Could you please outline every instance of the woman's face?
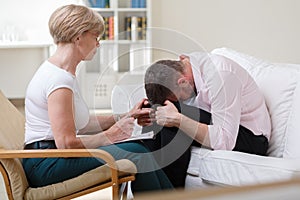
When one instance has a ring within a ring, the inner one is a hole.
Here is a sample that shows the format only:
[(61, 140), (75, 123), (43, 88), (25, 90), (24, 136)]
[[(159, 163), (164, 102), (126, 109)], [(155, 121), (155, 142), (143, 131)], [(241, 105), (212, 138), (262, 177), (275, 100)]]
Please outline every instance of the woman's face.
[(97, 51), (97, 48), (100, 47), (100, 36), (95, 33), (91, 31), (86, 31), (88, 32), (83, 33), (81, 37), (80, 44), (79, 42), (80, 51), (82, 58), (82, 60), (92, 60)]

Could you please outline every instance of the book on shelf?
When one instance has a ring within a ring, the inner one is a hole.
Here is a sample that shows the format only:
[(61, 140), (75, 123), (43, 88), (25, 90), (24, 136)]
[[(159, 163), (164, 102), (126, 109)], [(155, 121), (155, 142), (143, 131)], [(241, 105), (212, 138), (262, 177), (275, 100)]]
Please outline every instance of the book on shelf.
[(110, 0), (105, 0), (105, 8), (110, 8)]
[(137, 40), (142, 40), (142, 17), (137, 17), (137, 28), (136, 26), (137, 32)]
[(131, 39), (132, 41), (136, 41), (138, 38), (137, 32), (138, 24), (138, 17), (134, 16), (132, 16), (131, 19)]
[(146, 34), (147, 30), (146, 32), (147, 28), (147, 22), (146, 17), (142, 17), (141, 21), (142, 19), (141, 24), (142, 27), (141, 32), (142, 32), (141, 37), (142, 40), (146, 40)]
[(103, 18), (105, 26), (105, 30), (103, 36), (102, 35), (102, 40), (113, 40), (114, 38), (114, 16), (105, 17), (105, 15)]
[(125, 33), (125, 39), (127, 40), (131, 40), (131, 17), (125, 17), (125, 31), (124, 29)]
[(114, 38), (114, 16), (110, 16), (108, 20), (108, 38), (109, 40), (113, 40)]
[(97, 8), (110, 8), (110, 4), (109, 0), (88, 0), (88, 3), (90, 7)]
[(134, 41), (139, 40), (146, 40), (146, 30), (147, 22), (146, 17), (134, 16), (127, 16), (129, 17), (125, 17), (125, 36), (125, 40), (130, 40)]
[(108, 22), (109, 24), (108, 19), (108, 17), (103, 17), (105, 29), (104, 28), (104, 32), (102, 36), (102, 40), (107, 40), (108, 38), (108, 31), (109, 27)]
[(146, 0), (131, 0), (131, 7), (134, 8), (146, 8)]

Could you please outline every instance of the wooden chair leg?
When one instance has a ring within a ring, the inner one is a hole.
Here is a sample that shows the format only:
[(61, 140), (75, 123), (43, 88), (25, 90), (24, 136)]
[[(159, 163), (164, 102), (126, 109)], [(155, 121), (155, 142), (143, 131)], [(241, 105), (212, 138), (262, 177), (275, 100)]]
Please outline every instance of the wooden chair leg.
[(7, 194), (9, 200), (13, 200), (13, 197), (11, 187), (9, 178), (7, 173), (3, 165), (0, 162), (0, 174), (2, 175), (4, 182), (5, 187)]
[(119, 185), (118, 184), (114, 184), (112, 187), (112, 199), (115, 200), (119, 200)]

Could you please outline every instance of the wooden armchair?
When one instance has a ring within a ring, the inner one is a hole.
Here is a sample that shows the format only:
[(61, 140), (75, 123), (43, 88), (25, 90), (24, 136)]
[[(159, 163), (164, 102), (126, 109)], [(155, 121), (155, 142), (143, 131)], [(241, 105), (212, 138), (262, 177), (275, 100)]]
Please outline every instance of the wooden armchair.
[[(122, 198), (126, 199), (126, 194), (119, 194), (119, 188), (120, 184), (134, 181), (136, 172), (137, 172), (136, 167), (131, 161), (124, 159), (115, 161), (113, 157), (107, 152), (96, 149), (68, 149), (60, 150), (56, 149), (42, 150), (23, 150), (24, 132), (24, 117), (9, 101), (0, 90), (0, 132), (1, 136), (0, 145), (0, 171), (3, 178), (8, 199), (11, 200), (19, 200), (23, 199), (27, 200), (46, 199), (44, 200), (55, 199), (69, 199), (77, 197), (109, 187), (112, 187), (112, 196), (114, 200)], [(30, 158), (32, 157), (40, 158), (47, 157), (96, 157), (101, 159), (106, 162), (106, 164), (85, 173), (77, 177), (59, 183), (37, 188), (33, 188), (29, 187), (20, 159), (25, 158)]]

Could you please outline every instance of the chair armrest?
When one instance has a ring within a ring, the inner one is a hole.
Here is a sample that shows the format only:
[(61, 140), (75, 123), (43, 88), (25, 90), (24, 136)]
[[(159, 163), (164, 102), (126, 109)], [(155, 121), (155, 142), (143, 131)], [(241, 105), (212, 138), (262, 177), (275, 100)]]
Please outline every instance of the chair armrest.
[(116, 166), (115, 159), (109, 153), (103, 150), (97, 149), (48, 149), (42, 150), (38, 149), (30, 150), (12, 150), (0, 149), (0, 159), (4, 159), (23, 158), (37, 158), (58, 157), (94, 157), (99, 158), (106, 162), (109, 167), (115, 169), (117, 169), (117, 164)]
[[(63, 158), (63, 157), (67, 158), (74, 157), (92, 157), (102, 159), (106, 164), (109, 168), (111, 173), (111, 179), (110, 183), (105, 183), (106, 185), (109, 184), (112, 186), (113, 195), (113, 199), (117, 199), (119, 192), (119, 184), (125, 182), (134, 180), (134, 176), (132, 173), (126, 177), (119, 178), (119, 170), (116, 161), (111, 154), (103, 150), (97, 149), (48, 149), (40, 150), (42, 149), (20, 150), (8, 150), (0, 148), (0, 159), (12, 159), (19, 158), (17, 159), (26, 158), (40, 158), (59, 157)], [(103, 189), (103, 186), (100, 185), (99, 187), (94, 187), (99, 189)], [(93, 188), (89, 191), (95, 191)]]

